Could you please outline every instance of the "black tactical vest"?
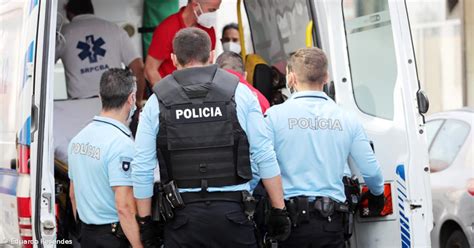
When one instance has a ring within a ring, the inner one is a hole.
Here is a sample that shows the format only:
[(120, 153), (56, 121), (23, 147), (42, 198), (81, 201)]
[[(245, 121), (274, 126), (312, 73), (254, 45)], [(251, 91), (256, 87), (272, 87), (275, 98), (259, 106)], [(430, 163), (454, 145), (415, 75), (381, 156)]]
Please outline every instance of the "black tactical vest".
[(237, 77), (220, 69), (216, 69), (211, 82), (197, 83), (190, 84), (185, 77), (177, 77), (180, 72), (178, 71), (160, 81), (153, 89), (159, 100), (160, 113), (159, 118), (159, 132), (157, 136), (157, 156), (159, 161), (161, 181), (166, 183), (174, 179), (179, 188), (200, 188), (204, 190), (208, 187), (217, 187), (241, 184), (250, 180), (252, 176), (249, 155), (249, 144), (245, 133), (238, 122), (234, 94), (239, 81)]

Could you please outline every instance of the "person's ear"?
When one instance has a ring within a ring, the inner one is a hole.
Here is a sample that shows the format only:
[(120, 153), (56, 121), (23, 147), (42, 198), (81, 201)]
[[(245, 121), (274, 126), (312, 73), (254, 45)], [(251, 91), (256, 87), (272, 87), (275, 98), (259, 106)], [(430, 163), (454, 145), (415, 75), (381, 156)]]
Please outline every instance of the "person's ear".
[(175, 54), (173, 53), (171, 53), (171, 59), (173, 64), (177, 69), (180, 65)]
[(293, 71), (292, 75), (293, 79), (292, 80), (293, 87), (296, 89), (297, 88), (299, 84), (295, 73)]
[(137, 93), (133, 92), (128, 96), (128, 103), (131, 105), (136, 104), (136, 94)]
[(208, 59), (208, 64), (213, 64), (214, 63), (215, 51), (216, 50), (212, 50), (210, 53), (209, 60)]
[(323, 85), (326, 84), (328, 84), (329, 80), (329, 74), (327, 71), (323, 79)]
[(248, 75), (247, 71), (244, 71), (244, 78), (247, 78), (247, 74)]
[(288, 71), (287, 74), (288, 74), (287, 78), (288, 82), (287, 81), (288, 85), (288, 86), (293, 87), (296, 85), (296, 77), (294, 72), (290, 71)]

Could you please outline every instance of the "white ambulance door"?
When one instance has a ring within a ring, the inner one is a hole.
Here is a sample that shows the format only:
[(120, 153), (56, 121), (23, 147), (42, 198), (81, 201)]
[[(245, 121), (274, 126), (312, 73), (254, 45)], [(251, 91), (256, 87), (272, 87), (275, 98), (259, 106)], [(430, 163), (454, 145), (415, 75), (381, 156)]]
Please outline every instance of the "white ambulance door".
[(31, 170), (31, 204), (33, 236), (39, 247), (55, 247), (56, 228), (55, 211), (55, 199), (53, 145), (52, 125), (53, 121), (53, 87), (55, 40), (55, 32), (57, 5), (57, 0), (37, 0), (38, 21), (36, 47), (32, 79), (34, 92), (33, 97), (32, 108), (36, 110), (32, 117), (31, 148), (31, 156), (30, 160)]
[(17, 168), (19, 162), (18, 155), (20, 150), (29, 150), (29, 145), (26, 139), (18, 139), (18, 135), (21, 131), (23, 126), (27, 126), (29, 113), (21, 116), (21, 109), (24, 102), (20, 100), (23, 93), (28, 94), (31, 100), (31, 90), (25, 90), (22, 71), (24, 66), (24, 59), (26, 51), (22, 45), (25, 22), (26, 5), (26, 1), (13, 1), (0, 3), (0, 114), (0, 229), (0, 246), (8, 244), (17, 244), (21, 241), (18, 210), (19, 204), (22, 200), (16, 198), (19, 196), (28, 199), (28, 189), (22, 191), (16, 189), (19, 182), (28, 186), (28, 175), (22, 175)]
[[(432, 214), (427, 147), (424, 129), (424, 118), (421, 113), (426, 112), (427, 106), (418, 81), (410, 30), (405, 2), (400, 0), (315, 0), (316, 20), (323, 50), (328, 54), (330, 62), (331, 79), (334, 83), (336, 102), (346, 110), (355, 114), (361, 120), (374, 147), (376, 156), (381, 166), (387, 187), (386, 193), (391, 194), (384, 211), (387, 216), (363, 218), (358, 213), (355, 220), (355, 233), (352, 240), (353, 247), (430, 247), (429, 233), (432, 227)], [(358, 174), (357, 169), (351, 164), (354, 173)], [(389, 205), (393, 208), (390, 214)]]

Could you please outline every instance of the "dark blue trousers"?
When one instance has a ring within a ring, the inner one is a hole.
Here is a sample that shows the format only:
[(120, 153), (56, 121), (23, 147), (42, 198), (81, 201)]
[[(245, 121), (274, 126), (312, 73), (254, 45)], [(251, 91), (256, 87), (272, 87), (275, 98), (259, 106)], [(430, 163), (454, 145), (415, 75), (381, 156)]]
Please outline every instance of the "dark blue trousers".
[(282, 242), (279, 242), (279, 248), (291, 248), (295, 247), (302, 248), (344, 248), (344, 229), (343, 214), (339, 212), (334, 213), (331, 217), (331, 222), (329, 222), (327, 218), (323, 218), (319, 213), (315, 212), (310, 214), (311, 215), (308, 223), (304, 223), (295, 228), (293, 228), (290, 237), (286, 240)]
[(257, 248), (257, 241), (256, 241), (254, 224), (248, 219), (244, 213), (242, 204), (236, 202), (216, 201), (210, 202), (199, 202), (187, 204), (183, 209), (175, 210), (175, 218), (170, 222), (165, 225), (164, 234), (164, 244), (166, 248), (200, 248), (211, 248), (234, 247)]

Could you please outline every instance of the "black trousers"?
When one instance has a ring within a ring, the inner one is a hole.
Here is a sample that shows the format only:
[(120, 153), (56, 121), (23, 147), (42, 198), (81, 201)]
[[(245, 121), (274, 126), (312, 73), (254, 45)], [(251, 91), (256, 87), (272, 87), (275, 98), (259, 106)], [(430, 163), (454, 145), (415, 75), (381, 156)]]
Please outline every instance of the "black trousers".
[(242, 247), (257, 248), (257, 244), (254, 225), (245, 215), (241, 203), (220, 201), (214, 201), (210, 202), (204, 202), (188, 203), (183, 209), (175, 210), (175, 218), (164, 226), (164, 244), (166, 248), (186, 248), (190, 247), (195, 248), (216, 248), (227, 247), (225, 248)]
[(311, 213), (309, 222), (302, 224), (295, 228), (293, 228), (290, 237), (286, 240), (279, 243), (278, 247), (281, 248), (332, 248), (344, 248), (344, 222), (343, 214), (339, 212), (334, 213), (331, 217), (331, 222), (328, 221), (328, 218), (323, 218), (319, 213), (315, 212)]
[(81, 229), (81, 236), (80, 243), (82, 248), (129, 248), (129, 242), (125, 239), (120, 239), (113, 234), (111, 230), (111, 225), (88, 225), (83, 223)]

